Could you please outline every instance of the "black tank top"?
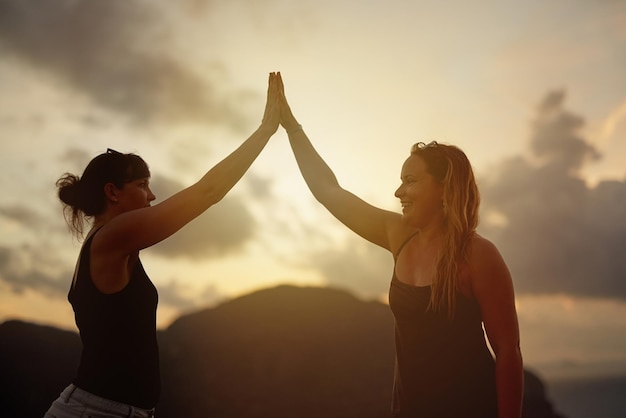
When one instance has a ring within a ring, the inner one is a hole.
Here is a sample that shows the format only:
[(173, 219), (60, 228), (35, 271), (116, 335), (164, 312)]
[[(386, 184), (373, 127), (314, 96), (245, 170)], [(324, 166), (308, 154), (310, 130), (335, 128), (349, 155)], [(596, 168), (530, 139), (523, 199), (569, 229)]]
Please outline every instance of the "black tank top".
[(393, 396), (392, 416), (398, 418), (459, 418), (497, 418), (497, 398), (495, 380), (495, 363), (485, 341), (480, 310), (476, 301), (458, 292), (454, 318), (450, 319), (446, 311), (436, 312), (427, 309), (431, 291), (431, 286), (413, 286), (400, 281), (394, 273), (390, 285), (389, 302), (395, 321), (396, 366)]
[(77, 273), (76, 283), (69, 291), (68, 298), (73, 308), (83, 347), (80, 363), (74, 384), (84, 390), (108, 399), (148, 409), (155, 407), (160, 395), (160, 381), (159, 358), (156, 333), (156, 309), (158, 301), (157, 291), (145, 272), (139, 258), (136, 263), (127, 286), (117, 293), (105, 294), (99, 291), (93, 283), (90, 274), (90, 248), (94, 233), (85, 243), (82, 248)]

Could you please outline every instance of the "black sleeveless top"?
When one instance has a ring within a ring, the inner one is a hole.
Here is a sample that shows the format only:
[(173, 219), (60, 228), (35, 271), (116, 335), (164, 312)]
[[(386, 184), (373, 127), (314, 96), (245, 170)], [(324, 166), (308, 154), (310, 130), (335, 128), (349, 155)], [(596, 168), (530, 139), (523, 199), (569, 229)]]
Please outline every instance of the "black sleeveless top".
[(436, 312), (427, 309), (431, 291), (431, 286), (414, 286), (402, 282), (395, 276), (395, 265), (389, 295), (389, 303), (395, 320), (396, 365), (393, 397), (392, 414), (393, 418), (459, 418), (497, 418), (497, 399), (495, 379), (495, 363), (485, 341), (480, 310), (476, 301), (458, 292), (454, 318), (450, 319), (446, 311)]
[(69, 289), (68, 299), (73, 308), (83, 347), (77, 375), (73, 383), (79, 388), (108, 399), (148, 409), (153, 408), (159, 399), (161, 386), (160, 381), (159, 358), (156, 333), (156, 309), (158, 301), (157, 291), (145, 272), (139, 258), (136, 263), (127, 286), (117, 293), (105, 294), (99, 291), (93, 283), (90, 273), (90, 248), (94, 234), (84, 243), (80, 256), (75, 285)]

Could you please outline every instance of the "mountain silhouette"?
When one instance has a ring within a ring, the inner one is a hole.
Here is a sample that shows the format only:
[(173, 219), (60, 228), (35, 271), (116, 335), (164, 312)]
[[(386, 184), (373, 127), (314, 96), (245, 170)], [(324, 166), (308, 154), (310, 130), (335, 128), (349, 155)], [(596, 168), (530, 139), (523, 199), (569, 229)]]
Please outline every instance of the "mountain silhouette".
[[(384, 303), (359, 300), (346, 291), (331, 288), (299, 287), (284, 285), (255, 292), (223, 303), (218, 306), (182, 316), (158, 334), (161, 356), (163, 391), (157, 410), (158, 418), (310, 418), (380, 418), (389, 416), (394, 363), (393, 320), (389, 308)], [(40, 418), (60, 392), (72, 379), (77, 368), (81, 347), (78, 335), (73, 332), (17, 321), (8, 321), (0, 325), (0, 416), (10, 418)], [(527, 371), (524, 418), (560, 418), (546, 398), (543, 382), (535, 375)]]
[(81, 349), (81, 344), (78, 333), (60, 330), (52, 327), (36, 325), (19, 321), (8, 321), (0, 324), (0, 415), (4, 418), (41, 418), (51, 403), (71, 380), (78, 366)]

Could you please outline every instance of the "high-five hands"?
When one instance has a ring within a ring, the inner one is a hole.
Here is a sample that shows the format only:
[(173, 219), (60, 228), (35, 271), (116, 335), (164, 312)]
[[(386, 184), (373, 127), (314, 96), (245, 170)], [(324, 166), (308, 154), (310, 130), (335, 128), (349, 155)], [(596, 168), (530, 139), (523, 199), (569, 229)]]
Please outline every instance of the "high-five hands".
[(277, 131), (279, 124), (284, 127), (288, 134), (296, 132), (302, 129), (301, 125), (297, 121), (292, 112), (285, 96), (284, 90), (284, 86), (280, 72), (270, 72), (269, 77), (266, 103), (264, 113), (261, 124), (261, 129), (266, 132), (271, 136)]
[(279, 83), (279, 75), (275, 72), (271, 72), (269, 76), (267, 96), (265, 110), (261, 124), (261, 128), (266, 129), (271, 135), (277, 131), (281, 117), (281, 108), (279, 87), (282, 86), (282, 82)]
[(280, 111), (280, 123), (285, 129), (289, 133), (295, 132), (301, 130), (301, 126), (295, 118), (292, 112), (285, 96), (284, 90), (284, 86), (280, 72), (277, 72), (277, 80), (279, 93)]

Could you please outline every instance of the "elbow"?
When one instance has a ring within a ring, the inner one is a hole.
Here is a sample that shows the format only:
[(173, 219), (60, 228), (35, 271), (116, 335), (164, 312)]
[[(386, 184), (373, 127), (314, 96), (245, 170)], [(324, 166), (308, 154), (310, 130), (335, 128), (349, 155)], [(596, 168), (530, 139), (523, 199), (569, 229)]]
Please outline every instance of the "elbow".
[(326, 208), (331, 207), (333, 202), (336, 195), (334, 192), (336, 190), (333, 188), (321, 188), (315, 189), (311, 188), (311, 191), (315, 199)]
[(312, 189), (312, 194), (315, 199), (321, 204), (325, 206), (329, 200), (328, 193), (324, 193), (323, 191), (313, 191)]
[(517, 344), (506, 347), (500, 347), (496, 350), (494, 352), (496, 363), (514, 365), (517, 367), (523, 368), (523, 360), (520, 346), (521, 345)]
[(519, 336), (518, 338), (514, 338), (492, 341), (490, 341), (494, 356), (497, 358), (502, 357), (513, 358), (519, 358), (521, 362), (522, 355), (520, 345), (520, 341)]
[(336, 198), (339, 191), (344, 191), (336, 181), (332, 182), (323, 182), (315, 181), (317, 182), (307, 181), (307, 185), (313, 196), (318, 202), (325, 206), (327, 206), (333, 202)]
[(197, 204), (197, 206), (205, 210), (211, 206), (217, 203), (223, 199), (227, 193), (227, 190), (220, 186), (220, 182), (212, 182), (209, 184), (202, 184), (200, 183), (196, 184), (198, 192), (195, 193)]
[(218, 187), (213, 187), (206, 192), (205, 197), (205, 201), (207, 205), (207, 208), (216, 204), (222, 200), (226, 195), (228, 191), (222, 189)]

